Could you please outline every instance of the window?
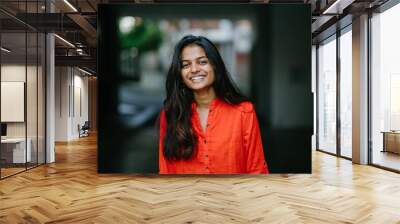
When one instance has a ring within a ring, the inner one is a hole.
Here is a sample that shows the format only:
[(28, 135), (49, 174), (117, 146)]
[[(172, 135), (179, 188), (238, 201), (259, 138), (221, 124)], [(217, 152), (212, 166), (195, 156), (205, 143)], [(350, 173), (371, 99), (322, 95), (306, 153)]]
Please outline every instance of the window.
[(340, 155), (345, 157), (352, 158), (352, 35), (351, 26), (347, 27), (349, 28), (344, 29), (340, 37)]
[(399, 4), (379, 14), (374, 14), (371, 20), (371, 48), (371, 58), (372, 62), (371, 81), (371, 127), (372, 153), (372, 162), (373, 164), (397, 170), (400, 170), (400, 65), (399, 61), (400, 55), (400, 30), (398, 24), (400, 20), (400, 4)]
[(336, 153), (336, 83), (336, 36), (333, 36), (324, 43), (319, 45), (318, 52), (318, 89), (318, 145), (318, 149), (332, 153)]

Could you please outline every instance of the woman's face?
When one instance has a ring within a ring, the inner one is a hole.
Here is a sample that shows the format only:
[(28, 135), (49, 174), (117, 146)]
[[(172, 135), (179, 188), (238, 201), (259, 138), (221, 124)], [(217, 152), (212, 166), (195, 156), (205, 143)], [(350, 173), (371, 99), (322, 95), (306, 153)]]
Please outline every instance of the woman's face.
[(214, 69), (206, 55), (204, 49), (197, 45), (193, 44), (187, 46), (183, 48), (181, 55), (181, 63), (182, 67), (181, 72), (182, 78), (187, 87), (195, 91), (205, 90), (212, 86), (214, 81), (215, 77)]

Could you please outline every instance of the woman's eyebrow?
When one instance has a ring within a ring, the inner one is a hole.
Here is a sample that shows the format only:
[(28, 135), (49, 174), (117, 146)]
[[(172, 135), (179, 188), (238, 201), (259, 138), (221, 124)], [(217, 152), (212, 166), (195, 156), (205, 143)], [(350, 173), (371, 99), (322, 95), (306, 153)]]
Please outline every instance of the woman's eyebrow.
[(186, 61), (199, 60), (197, 59), (208, 58), (205, 56), (202, 56), (198, 57), (194, 59), (182, 59), (182, 62)]

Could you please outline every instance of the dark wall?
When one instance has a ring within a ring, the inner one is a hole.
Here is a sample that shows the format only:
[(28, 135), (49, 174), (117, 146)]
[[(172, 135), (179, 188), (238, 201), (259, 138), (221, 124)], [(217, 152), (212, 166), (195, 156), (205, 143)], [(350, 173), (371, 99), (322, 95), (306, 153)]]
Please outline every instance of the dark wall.
[(255, 47), (254, 57), (253, 91), (258, 114), (262, 130), (265, 155), (270, 167), (270, 171), (276, 173), (311, 173), (311, 140), (313, 125), (313, 105), (311, 87), (311, 17), (309, 5), (274, 5), (265, 9), (265, 13), (260, 14), (259, 21), (260, 30), (258, 46)]

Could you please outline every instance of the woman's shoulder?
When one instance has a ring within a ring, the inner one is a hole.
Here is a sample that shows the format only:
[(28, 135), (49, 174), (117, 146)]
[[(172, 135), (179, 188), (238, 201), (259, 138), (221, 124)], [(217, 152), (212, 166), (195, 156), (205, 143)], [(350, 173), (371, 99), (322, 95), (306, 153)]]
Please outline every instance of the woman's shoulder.
[(248, 101), (244, 101), (240, 103), (235, 106), (235, 108), (239, 110), (240, 112), (247, 113), (252, 113), (254, 110), (254, 106), (252, 102)]

